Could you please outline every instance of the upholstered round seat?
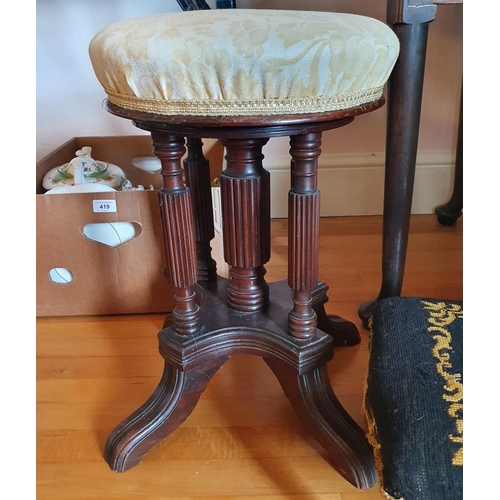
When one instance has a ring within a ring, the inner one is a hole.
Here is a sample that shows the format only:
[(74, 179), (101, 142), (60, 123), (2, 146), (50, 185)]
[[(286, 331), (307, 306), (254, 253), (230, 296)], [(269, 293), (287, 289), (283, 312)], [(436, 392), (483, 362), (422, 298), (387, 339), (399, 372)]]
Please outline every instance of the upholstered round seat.
[(398, 56), (399, 42), (392, 30), (382, 22), (371, 18), (350, 14), (319, 12), (235, 9), (191, 11), (156, 15), (115, 23), (100, 31), (90, 43), (90, 57), (97, 77), (112, 103), (126, 109), (162, 115), (225, 116), (250, 116), (315, 113), (348, 109), (375, 101), (381, 97), (383, 89)]

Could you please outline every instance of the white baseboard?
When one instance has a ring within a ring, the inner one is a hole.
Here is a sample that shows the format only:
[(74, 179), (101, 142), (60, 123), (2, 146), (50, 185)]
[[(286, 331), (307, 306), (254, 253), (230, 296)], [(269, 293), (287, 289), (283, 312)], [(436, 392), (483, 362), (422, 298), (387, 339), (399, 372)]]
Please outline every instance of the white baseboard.
[[(325, 154), (319, 158), (318, 185), (321, 192), (321, 216), (383, 215), (384, 154), (367, 154), (345, 155)], [(454, 153), (423, 153), (417, 156), (417, 161), (412, 208), (414, 214), (432, 214), (435, 207), (446, 202), (452, 191), (454, 166)], [(290, 184), (290, 157), (265, 157), (263, 166), (271, 172), (271, 218), (287, 218), (288, 192)]]

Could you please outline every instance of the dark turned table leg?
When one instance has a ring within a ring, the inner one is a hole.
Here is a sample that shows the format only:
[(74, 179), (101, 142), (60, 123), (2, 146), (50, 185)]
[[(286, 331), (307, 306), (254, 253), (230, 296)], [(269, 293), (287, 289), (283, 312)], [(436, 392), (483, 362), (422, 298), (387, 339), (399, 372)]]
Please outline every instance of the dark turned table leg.
[(463, 87), (460, 104), (460, 109), (458, 135), (457, 141), (454, 180), (453, 192), (450, 198), (446, 204), (438, 206), (435, 211), (439, 223), (446, 226), (454, 225), (458, 219), (462, 215), (463, 203)]
[(417, 22), (410, 24), (397, 23), (392, 26), (400, 41), (400, 55), (390, 78), (388, 86), (386, 152), (383, 221), (382, 282), (379, 294), (375, 300), (364, 303), (358, 308), (358, 314), (366, 329), (378, 299), (401, 295), (408, 239), (415, 171), (425, 64), (428, 30), (429, 24)]

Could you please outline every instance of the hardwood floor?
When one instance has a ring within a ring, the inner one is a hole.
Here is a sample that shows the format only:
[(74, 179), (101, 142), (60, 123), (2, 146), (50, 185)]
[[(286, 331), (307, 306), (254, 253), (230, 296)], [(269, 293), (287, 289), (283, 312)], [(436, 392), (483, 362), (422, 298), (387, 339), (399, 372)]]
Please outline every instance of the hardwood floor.
[[(156, 335), (163, 322), (163, 314), (125, 316), (37, 318), (37, 468), (36, 487), (38, 500), (93, 500), (224, 499), (377, 500), (384, 498), (377, 485), (369, 490), (358, 490), (345, 481), (331, 466), (326, 455), (301, 426), (273, 374), (261, 358), (239, 355), (229, 360), (214, 377), (192, 414), (183, 425), (148, 453), (141, 464), (123, 474), (113, 474), (102, 457), (105, 441), (111, 430), (150, 396), (161, 376), (163, 361), (158, 353)], [(381, 217), (321, 218), (320, 231), (320, 278), (330, 286), (326, 309), (356, 323), (362, 334), (362, 343), (354, 347), (337, 348), (329, 369), (332, 385), (339, 399), (356, 421), (366, 428), (361, 408), (363, 385), (367, 360), (368, 332), (362, 328), (356, 312), (359, 304), (376, 296), (380, 285), (381, 239)], [(433, 215), (412, 216), (403, 295), (462, 299), (462, 219), (453, 227), (440, 226)], [(285, 220), (272, 220), (272, 256), (266, 277), (269, 282), (285, 279), (287, 274), (287, 229)]]

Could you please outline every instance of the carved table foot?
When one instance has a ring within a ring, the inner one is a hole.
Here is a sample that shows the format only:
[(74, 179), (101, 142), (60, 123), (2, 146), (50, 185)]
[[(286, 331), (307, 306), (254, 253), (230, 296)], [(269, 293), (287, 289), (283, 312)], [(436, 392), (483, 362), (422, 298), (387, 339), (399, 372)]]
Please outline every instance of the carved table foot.
[(435, 212), (438, 222), (442, 225), (447, 226), (451, 226), (455, 224), (458, 219), (462, 214), (462, 203), (451, 200), (451, 201), (443, 205), (436, 207)]
[(320, 281), (317, 287), (312, 294), (313, 308), (317, 315), (317, 328), (332, 336), (334, 345), (337, 346), (353, 346), (358, 344), (361, 340), (358, 329), (354, 323), (335, 315), (328, 315), (325, 310), (324, 305), (328, 300), (327, 293), (328, 287), (325, 283)]
[(201, 395), (206, 388), (211, 378), (227, 358), (218, 359), (208, 367), (208, 363), (183, 372), (166, 363), (162, 378), (157, 388), (147, 402), (117, 426), (108, 438), (105, 448), (104, 457), (111, 469), (115, 472), (123, 472), (138, 464), (149, 450), (181, 425), (194, 409)]
[(343, 408), (332, 390), (329, 380), (326, 365), (304, 374), (299, 374), (290, 366), (280, 362), (266, 359), (266, 361), (276, 376), (297, 415), (306, 429), (328, 453), (336, 469), (345, 479), (358, 488), (371, 488), (378, 480), (373, 459), (373, 450), (366, 440), (365, 433)]

